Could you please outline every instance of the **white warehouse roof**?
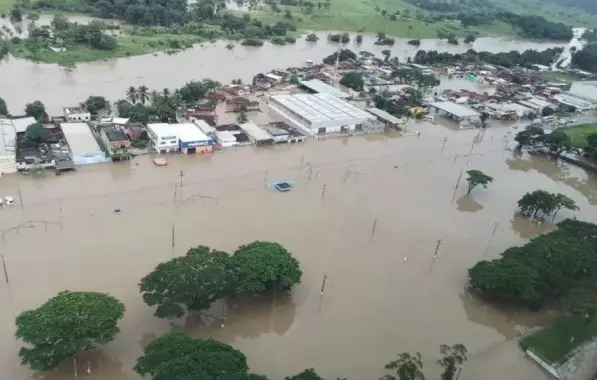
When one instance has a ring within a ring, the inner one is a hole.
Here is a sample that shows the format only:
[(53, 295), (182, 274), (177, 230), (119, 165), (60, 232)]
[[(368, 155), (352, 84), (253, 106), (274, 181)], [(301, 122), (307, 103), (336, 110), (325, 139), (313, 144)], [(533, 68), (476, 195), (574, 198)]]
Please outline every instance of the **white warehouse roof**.
[(201, 131), (199, 127), (194, 124), (190, 123), (182, 123), (180, 124), (171, 124), (172, 129), (176, 134), (178, 138), (183, 142), (190, 142), (211, 140), (206, 134)]
[(320, 94), (276, 95), (271, 98), (276, 101), (293, 112), (299, 115), (313, 125), (332, 122), (341, 122), (347, 124), (355, 124), (363, 122), (367, 120), (375, 120), (374, 116), (343, 100), (329, 94), (322, 93)]
[(262, 129), (253, 123), (249, 121), (249, 122), (239, 125), (240, 128), (248, 134), (251, 138), (257, 142), (261, 142), (269, 140), (273, 138), (268, 132)]
[(462, 106), (458, 104), (451, 102), (435, 102), (430, 105), (435, 108), (446, 112), (450, 114), (460, 118), (471, 117), (479, 117), (480, 113), (467, 107)]
[(102, 152), (101, 148), (100, 148), (87, 123), (59, 123), (73, 155), (81, 155), (98, 152)]
[(328, 84), (318, 79), (312, 79), (310, 80), (300, 82), (301, 85), (308, 88), (313, 91), (317, 93), (323, 93), (333, 95), (340, 98), (347, 98), (351, 96), (344, 92), (339, 89)]

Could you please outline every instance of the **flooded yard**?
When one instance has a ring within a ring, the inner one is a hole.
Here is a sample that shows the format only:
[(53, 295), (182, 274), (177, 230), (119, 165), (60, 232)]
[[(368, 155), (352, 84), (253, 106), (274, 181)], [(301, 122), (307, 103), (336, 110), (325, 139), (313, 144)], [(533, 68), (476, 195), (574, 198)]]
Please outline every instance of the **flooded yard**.
[[(204, 157), (171, 156), (167, 167), (154, 167), (149, 157), (140, 157), (128, 162), (90, 166), (60, 177), (49, 173), (43, 178), (4, 175), (0, 181), (0, 195), (13, 195), (17, 201), (12, 207), (0, 209), (0, 229), (5, 231), (0, 249), (5, 259), (9, 282), (0, 281), (0, 374), (3, 379), (22, 379), (34, 376), (16, 357), (21, 344), (14, 340), (14, 316), (65, 289), (109, 292), (128, 307), (116, 340), (101, 349), (77, 357), (77, 376), (98, 380), (139, 380), (132, 368), (144, 345), (170, 329), (184, 329), (198, 338), (210, 336), (232, 344), (246, 354), (252, 371), (278, 379), (312, 366), (326, 378), (376, 379), (383, 374), (383, 365), (404, 351), (423, 353), (425, 371), (433, 377), (440, 344), (464, 343), (470, 352), (461, 380), (547, 379), (546, 375), (522, 355), (515, 338), (527, 328), (548, 323), (557, 313), (532, 313), (498, 310), (466, 294), (467, 271), (476, 261), (495, 257), (506, 248), (552, 228), (549, 223), (537, 225), (515, 216), (516, 202), (525, 192), (540, 189), (562, 192), (578, 202), (577, 218), (597, 223), (597, 178), (577, 168), (542, 158), (515, 157), (505, 147), (506, 128), (490, 129), (481, 134), (421, 124), (408, 129), (421, 129), (421, 136), (376, 135), (309, 141), (302, 144), (259, 148), (249, 147)], [(139, 296), (137, 282), (160, 262), (185, 253), (189, 247), (201, 244), (229, 251), (252, 240), (268, 240), (283, 243), (299, 260), (305, 275), (290, 295), (275, 294), (257, 301), (239, 300), (227, 305), (217, 304), (208, 313), (225, 317), (224, 325), (195, 315), (171, 322), (157, 319)], [(487, 190), (475, 189), (472, 200), (464, 198), (465, 182), (454, 192), (456, 181), (468, 160), (468, 168), (481, 169), (496, 179)], [(73, 363), (68, 362), (54, 372), (36, 378), (51, 380), (74, 379)], [(265, 182), (286, 179), (296, 181), (292, 192), (280, 193), (265, 189)], [(320, 293), (324, 273), (328, 277), (323, 297)], [(440, 239), (438, 258), (432, 257)]]

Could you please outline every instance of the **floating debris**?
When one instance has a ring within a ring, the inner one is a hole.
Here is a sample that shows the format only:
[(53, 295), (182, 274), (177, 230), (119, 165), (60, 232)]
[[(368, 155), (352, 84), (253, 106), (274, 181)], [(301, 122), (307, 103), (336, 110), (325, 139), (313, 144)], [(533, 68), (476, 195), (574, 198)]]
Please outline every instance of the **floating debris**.
[(157, 166), (166, 166), (168, 164), (167, 159), (162, 157), (158, 157), (153, 159), (153, 163)]

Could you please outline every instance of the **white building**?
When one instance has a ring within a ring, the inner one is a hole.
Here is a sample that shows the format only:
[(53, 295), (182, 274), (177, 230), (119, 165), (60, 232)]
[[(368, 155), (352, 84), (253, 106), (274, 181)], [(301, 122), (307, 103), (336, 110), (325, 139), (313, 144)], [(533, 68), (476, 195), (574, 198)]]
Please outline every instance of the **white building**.
[(329, 94), (322, 93), (311, 95), (307, 94), (289, 95), (275, 95), (270, 98), (270, 106), (279, 113), (302, 130), (310, 135), (346, 132), (363, 129), (363, 124), (372, 122), (376, 120), (374, 116), (341, 99)]
[(0, 119), (0, 175), (3, 173), (13, 173), (17, 171), (16, 158), (16, 137), (18, 132), (25, 132), (28, 126), (37, 122), (33, 117), (23, 117), (25, 118), (11, 119)]
[(79, 107), (66, 107), (62, 110), (64, 110), (64, 116), (68, 122), (86, 122), (91, 120), (91, 114), (86, 110)]
[(71, 151), (72, 160), (75, 165), (79, 165), (108, 162), (110, 160), (106, 155), (106, 154), (100, 147), (89, 127), (90, 126), (86, 123), (77, 122), (79, 123), (61, 123), (60, 126)]
[(154, 123), (147, 125), (148, 134), (155, 150), (159, 153), (170, 153), (180, 151), (186, 154), (203, 153), (208, 153), (212, 152), (213, 146), (213, 139), (207, 136), (196, 124), (190, 123), (171, 124), (163, 123)]
[(273, 144), (274, 140), (273, 136), (263, 129), (253, 123), (249, 121), (249, 122), (242, 124), (238, 125), (247, 135), (251, 141), (257, 145), (267, 144), (269, 143)]
[(562, 98), (556, 99), (564, 104), (570, 105), (582, 110), (591, 109), (597, 109), (597, 81), (582, 81), (580, 82), (574, 82), (571, 86), (570, 91), (561, 95), (566, 95)]
[(178, 137), (175, 132), (168, 123), (152, 123), (147, 125), (148, 136), (149, 136), (155, 150), (160, 153), (167, 153), (176, 152), (179, 150)]

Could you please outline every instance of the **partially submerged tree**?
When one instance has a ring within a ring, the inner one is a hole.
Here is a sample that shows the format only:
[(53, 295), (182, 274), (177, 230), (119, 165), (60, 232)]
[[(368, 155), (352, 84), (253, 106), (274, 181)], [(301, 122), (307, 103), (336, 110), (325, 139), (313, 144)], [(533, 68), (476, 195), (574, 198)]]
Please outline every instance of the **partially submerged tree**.
[(385, 366), (385, 369), (390, 371), (391, 373), (381, 378), (384, 380), (425, 380), (425, 376), (422, 372), (423, 364), (422, 366), (421, 355), (418, 351), (416, 354), (412, 355), (409, 353), (401, 353), (396, 360), (392, 361)]
[(212, 339), (196, 339), (189, 337), (186, 333), (174, 332), (159, 337), (146, 347), (142, 356), (138, 358), (134, 370), (142, 376), (148, 375), (154, 380), (178, 380), (201, 379), (220, 380), (243, 379), (263, 379), (263, 376), (254, 376), (249, 374), (246, 358), (243, 353), (229, 345)]
[(101, 110), (109, 110), (109, 103), (104, 97), (100, 96), (89, 96), (85, 102), (86, 107), (89, 112), (93, 115), (95, 115)]
[(45, 127), (40, 123), (35, 123), (30, 125), (26, 128), (25, 135), (25, 141), (36, 145), (47, 141), (48, 133)]
[(570, 138), (562, 129), (557, 129), (551, 133), (544, 135), (541, 141), (549, 150), (557, 159), (563, 154), (571, 150), (572, 148), (572, 143)]
[(6, 103), (4, 99), (0, 98), (0, 116), (3, 116), (8, 115), (8, 111)]
[(232, 260), (238, 283), (237, 284), (236, 293), (260, 293), (271, 290), (288, 290), (294, 285), (300, 282), (302, 274), (299, 263), (291, 254), (291, 253), (279, 244), (270, 242), (260, 241), (256, 241), (238, 248), (232, 257)]
[(455, 380), (457, 377), (463, 365), (467, 359), (467, 350), (465, 346), (461, 344), (457, 344), (450, 346), (443, 344), (440, 347), (440, 351), (443, 357), (437, 361), (438, 365), (444, 369), (441, 376), (441, 380)]
[(52, 298), (36, 309), (23, 312), (16, 319), (16, 337), (32, 346), (24, 347), (19, 352), (22, 364), (28, 364), (33, 370), (42, 371), (54, 369), (64, 360), (80, 352), (86, 351), (112, 341), (119, 330), (116, 323), (124, 316), (125, 306), (115, 298), (107, 294), (92, 292), (77, 292), (65, 291)]
[(560, 210), (565, 209), (572, 210), (570, 211), (579, 210), (574, 200), (563, 194), (559, 193), (550, 193), (544, 190), (537, 190), (530, 193), (526, 193), (518, 202), (518, 206), (522, 215), (534, 218), (543, 218), (546, 216), (551, 216), (554, 218)]
[(537, 308), (547, 301), (568, 297), (570, 290), (586, 287), (585, 282), (597, 276), (597, 225), (581, 221), (568, 219), (557, 224), (558, 229), (535, 238), (523, 246), (512, 247), (503, 252), (501, 258), (490, 261), (480, 261), (469, 270), (469, 284), (472, 291), (487, 299), (510, 305)]
[(47, 120), (47, 113), (46, 113), (44, 104), (41, 101), (37, 100), (36, 101), (26, 104), (25, 111), (26, 115), (29, 116), (33, 117), (39, 122), (43, 122)]
[(160, 318), (169, 317), (181, 317), (185, 312), (185, 308), (190, 311), (197, 311), (207, 308), (216, 300), (232, 293), (231, 265), (228, 253), (211, 250), (205, 246), (199, 246), (188, 251), (186, 255), (160, 264), (153, 271), (143, 278), (139, 284), (143, 299), (149, 306), (157, 305), (155, 315)]
[(326, 380), (320, 376), (316, 373), (314, 369), (310, 368), (312, 369), (307, 369), (295, 375), (291, 376), (287, 376), (284, 380)]
[(544, 130), (537, 126), (529, 126), (524, 130), (518, 133), (515, 137), (515, 141), (517, 141), (520, 149), (526, 146), (532, 146), (544, 136)]
[(484, 187), (482, 188), (487, 188), (489, 183), (493, 182), (493, 177), (486, 174), (479, 170), (471, 170), (467, 171), (468, 176), (467, 178), (468, 186), (467, 195), (470, 195), (473, 189), (480, 185)]

